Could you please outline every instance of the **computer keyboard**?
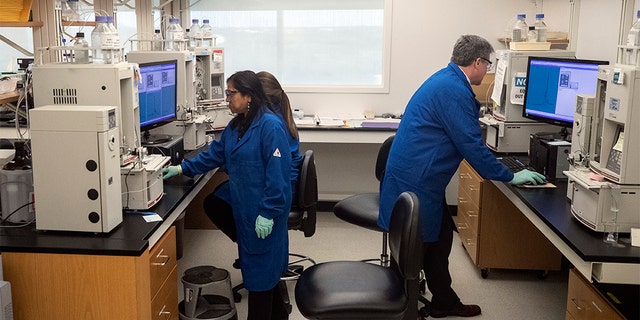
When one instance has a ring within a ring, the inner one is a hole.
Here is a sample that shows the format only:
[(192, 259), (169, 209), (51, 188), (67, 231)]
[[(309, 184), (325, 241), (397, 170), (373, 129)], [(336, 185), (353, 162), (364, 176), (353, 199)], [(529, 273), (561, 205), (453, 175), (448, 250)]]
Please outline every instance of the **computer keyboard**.
[(508, 168), (513, 172), (518, 172), (524, 169), (528, 169), (528, 166), (522, 162), (518, 159), (513, 157), (503, 157), (498, 159)]

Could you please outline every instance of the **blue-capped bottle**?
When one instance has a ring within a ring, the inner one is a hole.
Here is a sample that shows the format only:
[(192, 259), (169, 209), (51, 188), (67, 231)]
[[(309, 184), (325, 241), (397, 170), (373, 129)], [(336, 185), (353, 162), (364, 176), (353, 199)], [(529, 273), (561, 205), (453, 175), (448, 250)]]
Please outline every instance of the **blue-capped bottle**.
[(522, 42), (527, 41), (528, 29), (529, 29), (527, 24), (525, 20), (527, 15), (523, 14), (518, 14), (517, 16), (517, 20), (512, 30), (512, 42)]
[(547, 40), (547, 26), (545, 22), (544, 21), (544, 14), (540, 13), (541, 14), (536, 14), (536, 20), (534, 24), (535, 29), (537, 34), (537, 42), (546, 42)]
[(166, 42), (165, 51), (179, 51), (183, 50), (184, 32), (180, 24), (180, 18), (170, 18), (169, 21), (170, 23), (166, 30), (165, 38)]

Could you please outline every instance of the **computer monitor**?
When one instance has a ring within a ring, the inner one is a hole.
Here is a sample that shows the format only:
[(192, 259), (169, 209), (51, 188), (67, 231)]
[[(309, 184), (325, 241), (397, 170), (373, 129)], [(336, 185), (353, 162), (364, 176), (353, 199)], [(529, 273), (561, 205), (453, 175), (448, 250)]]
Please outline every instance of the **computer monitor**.
[(523, 117), (560, 126), (565, 134), (567, 128), (572, 127), (573, 123), (576, 94), (596, 94), (598, 66), (609, 64), (607, 61), (529, 56), (524, 97)]
[(144, 144), (152, 144), (165, 142), (171, 139), (171, 136), (158, 134), (150, 135), (149, 130), (177, 120), (177, 60), (171, 60), (169, 61), (161, 61), (139, 64), (141, 80), (138, 87), (139, 101), (140, 125), (142, 133), (142, 139)]

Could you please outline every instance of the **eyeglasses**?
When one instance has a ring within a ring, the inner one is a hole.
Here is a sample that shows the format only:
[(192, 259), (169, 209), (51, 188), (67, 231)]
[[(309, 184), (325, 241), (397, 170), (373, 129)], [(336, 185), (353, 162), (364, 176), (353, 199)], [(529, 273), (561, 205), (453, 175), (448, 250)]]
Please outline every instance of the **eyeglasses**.
[(478, 58), (486, 62), (487, 64), (487, 70), (491, 70), (493, 65), (493, 63), (489, 60), (483, 57), (480, 57)]
[(239, 92), (240, 91), (234, 90), (225, 90), (225, 93), (226, 97), (230, 97)]

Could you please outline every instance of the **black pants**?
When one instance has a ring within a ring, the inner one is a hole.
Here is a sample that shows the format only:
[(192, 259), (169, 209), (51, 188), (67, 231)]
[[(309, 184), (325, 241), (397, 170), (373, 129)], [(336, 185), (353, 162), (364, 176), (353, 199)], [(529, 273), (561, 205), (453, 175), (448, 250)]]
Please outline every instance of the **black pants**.
[(237, 242), (237, 234), (235, 222), (233, 216), (233, 211), (231, 206), (225, 201), (214, 194), (216, 193), (211, 193), (204, 199), (203, 208), (209, 219), (225, 234), (234, 242)]
[(272, 290), (261, 292), (249, 291), (248, 310), (248, 316), (247, 320), (284, 320), (288, 319), (288, 312), (283, 296), (283, 285), (286, 291), (286, 285), (284, 281), (280, 281)]
[(423, 253), (424, 255), (423, 268), (425, 275), (427, 287), (432, 294), (432, 307), (441, 310), (449, 310), (457, 305), (461, 301), (451, 286), (452, 281), (449, 269), (449, 256), (451, 251), (453, 239), (454, 223), (445, 200), (443, 204), (442, 221), (439, 238), (437, 242), (427, 243), (423, 243)]

